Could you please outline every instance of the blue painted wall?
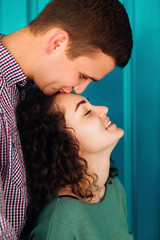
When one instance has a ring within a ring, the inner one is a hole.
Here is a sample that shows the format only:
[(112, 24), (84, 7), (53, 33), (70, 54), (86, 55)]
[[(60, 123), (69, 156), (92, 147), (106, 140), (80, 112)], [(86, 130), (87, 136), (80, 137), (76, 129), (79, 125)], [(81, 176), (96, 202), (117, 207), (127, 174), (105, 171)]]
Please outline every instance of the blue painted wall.
[[(160, 69), (159, 65), (160, 61), (160, 0), (148, 1), (141, 1), (135, 0), (134, 5), (134, 21), (133, 23), (135, 35), (135, 47), (133, 57), (133, 62), (132, 75), (134, 87), (134, 112), (135, 112), (133, 129), (134, 133), (134, 173), (133, 192), (134, 200), (133, 204), (134, 208), (134, 226), (137, 233), (138, 239), (160, 239), (160, 159), (160, 81)], [(144, 227), (142, 229), (142, 223)]]
[[(129, 201), (129, 209), (132, 217), (131, 219), (133, 228), (136, 236), (136, 240), (149, 240), (151, 239), (156, 240), (160, 239), (160, 183), (160, 127), (159, 123), (160, 119), (160, 67), (159, 69), (160, 55), (160, 4), (159, 0), (150, 1), (142, 0), (141, 1), (135, 0), (130, 1), (124, 0), (123, 2), (128, 10), (134, 34), (134, 47), (131, 62), (124, 71), (124, 123), (127, 136), (125, 139), (124, 152), (125, 168), (124, 172), (125, 184)], [(127, 169), (129, 169), (129, 174), (127, 174)], [(128, 178), (129, 179), (130, 187), (128, 184)], [(129, 156), (129, 165), (127, 162)]]
[[(160, 123), (160, 69), (159, 65), (160, 61), (160, 0), (151, 1), (147, 0), (121, 0), (127, 9), (133, 30), (134, 38), (134, 47), (131, 61), (124, 70), (117, 68), (98, 83), (92, 83), (83, 94), (88, 97), (93, 104), (100, 105), (105, 105), (109, 107), (109, 115), (112, 121), (125, 130), (125, 136), (119, 142), (111, 157), (115, 160), (120, 172), (119, 176), (125, 187), (127, 196), (129, 221), (134, 231), (137, 240), (160, 240), (160, 231), (159, 227), (160, 223)], [(0, 0), (0, 33), (7, 34), (24, 27), (38, 14), (49, 0)]]

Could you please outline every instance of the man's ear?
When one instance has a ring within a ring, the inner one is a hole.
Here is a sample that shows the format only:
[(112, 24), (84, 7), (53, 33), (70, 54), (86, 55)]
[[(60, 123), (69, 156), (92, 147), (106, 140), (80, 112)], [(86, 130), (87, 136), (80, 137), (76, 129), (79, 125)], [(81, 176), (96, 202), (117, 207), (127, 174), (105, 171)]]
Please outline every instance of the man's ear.
[(47, 47), (46, 49), (48, 54), (50, 54), (60, 49), (65, 49), (68, 43), (69, 39), (69, 35), (66, 31), (62, 30), (57, 30), (56, 32), (52, 33), (49, 37), (49, 39), (47, 43)]

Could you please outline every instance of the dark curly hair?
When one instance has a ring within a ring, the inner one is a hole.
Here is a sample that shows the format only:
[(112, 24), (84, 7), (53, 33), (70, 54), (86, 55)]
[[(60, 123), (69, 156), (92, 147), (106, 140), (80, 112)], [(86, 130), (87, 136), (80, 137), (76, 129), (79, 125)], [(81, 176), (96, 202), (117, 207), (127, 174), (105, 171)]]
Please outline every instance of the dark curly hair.
[[(70, 186), (73, 193), (81, 199), (86, 198), (92, 199), (94, 192), (98, 187), (96, 184), (98, 177), (95, 175), (90, 175), (88, 172), (88, 168), (87, 161), (79, 156), (79, 146), (78, 141), (73, 134), (66, 126), (64, 115), (59, 109), (55, 100), (59, 93), (49, 96), (44, 95), (37, 87), (31, 87), (27, 92), (24, 100), (18, 103), (16, 114), (17, 118), (17, 125), (20, 135), (21, 143), (24, 156), (27, 176), (27, 183), (30, 193), (31, 199), (28, 211), (28, 222), (34, 219), (41, 209), (46, 204), (50, 197), (55, 195), (58, 189), (62, 188), (68, 185)], [(115, 169), (110, 170), (110, 177), (114, 177), (116, 168)]]

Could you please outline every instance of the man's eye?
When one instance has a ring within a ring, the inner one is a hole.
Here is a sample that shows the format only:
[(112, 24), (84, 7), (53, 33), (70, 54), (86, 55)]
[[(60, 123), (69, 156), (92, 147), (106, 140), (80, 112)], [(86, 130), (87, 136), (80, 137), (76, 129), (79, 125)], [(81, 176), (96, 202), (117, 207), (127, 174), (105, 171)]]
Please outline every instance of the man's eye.
[(82, 74), (80, 74), (80, 78), (83, 79), (88, 79), (88, 77)]
[(86, 112), (84, 116), (88, 115), (91, 111), (92, 110), (90, 110)]

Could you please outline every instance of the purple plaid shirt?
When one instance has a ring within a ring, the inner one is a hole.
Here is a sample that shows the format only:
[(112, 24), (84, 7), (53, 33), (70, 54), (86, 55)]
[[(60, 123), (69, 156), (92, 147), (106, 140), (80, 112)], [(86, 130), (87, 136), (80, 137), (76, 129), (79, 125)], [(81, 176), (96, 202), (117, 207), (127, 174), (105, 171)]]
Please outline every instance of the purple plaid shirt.
[(27, 83), (25, 75), (20, 67), (14, 58), (0, 42), (0, 239), (14, 240), (18, 239), (25, 223), (26, 214), (27, 200), (26, 178), (23, 159), (20, 142), (19, 135), (16, 127), (15, 112), (16, 107), (19, 96), (18, 85), (24, 87)]

